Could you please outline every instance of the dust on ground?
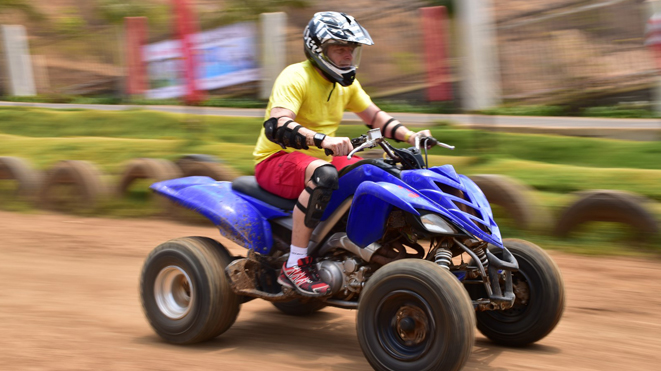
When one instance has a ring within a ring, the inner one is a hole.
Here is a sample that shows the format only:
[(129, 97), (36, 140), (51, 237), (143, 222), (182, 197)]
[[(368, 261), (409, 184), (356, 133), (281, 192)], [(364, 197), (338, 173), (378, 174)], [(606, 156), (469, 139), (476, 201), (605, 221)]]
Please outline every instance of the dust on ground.
[[(0, 279), (3, 283), (0, 300), (0, 369), (7, 370), (255, 370), (370, 370), (356, 339), (355, 311), (329, 307), (310, 317), (296, 318), (283, 315), (267, 302), (255, 300), (243, 305), (238, 320), (231, 329), (212, 341), (192, 346), (176, 346), (165, 343), (151, 330), (142, 312), (138, 295), (139, 274), (144, 259), (152, 248), (171, 238), (194, 235), (215, 237), (237, 254), (245, 254), (245, 250), (222, 239), (213, 227), (185, 225), (163, 220), (119, 220), (51, 214), (27, 214), (0, 212)], [(496, 346), (478, 333), (472, 355), (464, 370), (658, 370), (661, 366), (661, 295), (661, 262), (626, 258), (601, 258), (570, 255), (550, 251), (562, 271), (567, 293), (567, 307), (559, 326), (546, 338), (529, 348), (513, 349)]]

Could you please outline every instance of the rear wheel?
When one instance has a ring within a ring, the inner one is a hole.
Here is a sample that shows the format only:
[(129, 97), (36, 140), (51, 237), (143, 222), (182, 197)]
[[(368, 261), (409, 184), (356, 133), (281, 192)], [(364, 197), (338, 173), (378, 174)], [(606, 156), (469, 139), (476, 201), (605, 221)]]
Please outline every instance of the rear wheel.
[(370, 278), (361, 294), (357, 317), (357, 327), (358, 339), (365, 356), (375, 370), (460, 370), (468, 359), (474, 342), (474, 332), (475, 320), (473, 306), (464, 288), (450, 272), (429, 261), (413, 259), (405, 259), (390, 263), (380, 269)]
[(160, 245), (153, 250), (145, 261), (141, 275), (140, 290), (143, 309), (150, 324), (158, 335), (169, 342), (179, 344), (191, 344), (211, 339), (226, 331), (235, 321), (240, 308), (240, 298), (232, 291), (224, 270), (231, 260), (230, 254), (221, 244), (212, 239), (200, 237), (185, 237), (171, 240)]
[[(514, 292), (517, 297), (512, 308), (502, 311), (489, 311), (477, 312), (477, 327), (480, 332), (493, 341), (502, 345), (513, 346), (524, 346), (535, 342), (547, 336), (557, 325), (563, 313), (565, 299), (563, 282), (558, 268), (549, 255), (538, 246), (525, 240), (513, 239), (506, 239), (502, 242), (518, 261), (519, 271), (512, 273)], [(498, 257), (502, 257), (502, 250), (494, 247), (490, 250)]]

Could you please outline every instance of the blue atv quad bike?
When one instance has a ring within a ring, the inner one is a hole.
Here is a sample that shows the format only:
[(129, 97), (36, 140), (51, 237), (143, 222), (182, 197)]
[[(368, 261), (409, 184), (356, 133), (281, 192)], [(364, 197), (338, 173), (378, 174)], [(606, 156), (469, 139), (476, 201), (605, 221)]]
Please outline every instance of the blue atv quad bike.
[(207, 177), (187, 177), (152, 184), (153, 190), (209, 218), (225, 237), (248, 249), (246, 257), (234, 256), (217, 241), (202, 237), (187, 237), (170, 240), (156, 247), (147, 258), (142, 271), (140, 286), (142, 303), (147, 319), (158, 335), (171, 343), (188, 344), (209, 340), (223, 333), (234, 323), (242, 304), (257, 297), (269, 301), (282, 312), (292, 315), (307, 315), (328, 306), (358, 310), (356, 324), (359, 343), (366, 358), (375, 370), (460, 370), (468, 359), (474, 342), (474, 327), (499, 345), (522, 346), (538, 341), (550, 333), (560, 320), (564, 306), (564, 288), (558, 268), (543, 250), (530, 242), (514, 239), (502, 239), (489, 204), (481, 190), (466, 176), (457, 174), (451, 165), (428, 168), (426, 147), (432, 143), (452, 148), (429, 137), (407, 149), (393, 148), (375, 129), (352, 140), (354, 148), (350, 155), (379, 145), (387, 155), (382, 159), (363, 160), (340, 171), (339, 189), (334, 192), (319, 225), (314, 229), (308, 251), (315, 259), (322, 279), (330, 285), (332, 294), (322, 298), (305, 297), (290, 289), (281, 287), (276, 280), (289, 249), (295, 200), (283, 199), (260, 188), (253, 177), (241, 177), (231, 182), (219, 182)]

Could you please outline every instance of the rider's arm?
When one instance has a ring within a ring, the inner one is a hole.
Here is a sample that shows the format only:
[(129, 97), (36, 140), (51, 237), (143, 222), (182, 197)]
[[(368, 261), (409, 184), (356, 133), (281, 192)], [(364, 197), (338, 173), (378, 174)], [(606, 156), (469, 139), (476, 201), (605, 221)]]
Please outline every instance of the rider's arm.
[(430, 130), (423, 130), (417, 133), (409, 129), (398, 120), (394, 118), (386, 112), (382, 111), (372, 102), (364, 111), (356, 113), (365, 123), (368, 127), (380, 129), (383, 136), (387, 138), (391, 138), (400, 141), (404, 141), (413, 146), (415, 143), (415, 135), (431, 136)]
[[(275, 143), (298, 149), (307, 149), (312, 146), (316, 146), (327, 149), (332, 150), (335, 155), (346, 155), (352, 150), (351, 141), (347, 138), (327, 137), (307, 128), (304, 127), (295, 121), (296, 115), (293, 111), (280, 107), (273, 107), (270, 113), (270, 119), (265, 122), (265, 129), (272, 132), (267, 134), (267, 138)], [(271, 129), (266, 128), (270, 125)], [(315, 142), (315, 135), (317, 138)]]

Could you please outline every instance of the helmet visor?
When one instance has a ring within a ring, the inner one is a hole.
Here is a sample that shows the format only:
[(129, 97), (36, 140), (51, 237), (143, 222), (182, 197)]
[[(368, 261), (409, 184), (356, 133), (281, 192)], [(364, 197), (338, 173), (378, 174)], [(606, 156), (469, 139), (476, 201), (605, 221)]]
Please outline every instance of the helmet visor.
[(361, 59), (362, 51), (361, 44), (350, 42), (342, 42), (335, 40), (331, 40), (323, 44), (322, 48), (324, 57), (325, 59), (336, 67), (342, 69), (358, 68)]

